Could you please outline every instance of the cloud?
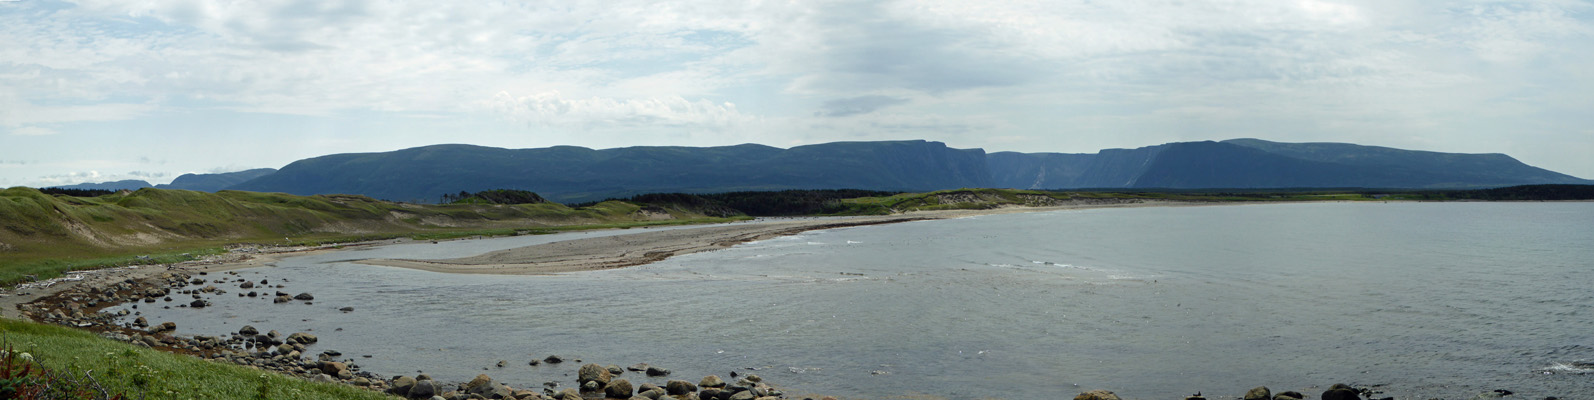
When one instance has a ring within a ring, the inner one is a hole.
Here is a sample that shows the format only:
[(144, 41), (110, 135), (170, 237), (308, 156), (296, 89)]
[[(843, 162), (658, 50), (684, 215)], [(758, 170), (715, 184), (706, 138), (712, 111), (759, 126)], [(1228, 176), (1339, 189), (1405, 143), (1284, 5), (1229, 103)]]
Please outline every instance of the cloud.
[(586, 129), (619, 127), (652, 129), (665, 128), (684, 128), (718, 130), (749, 122), (754, 118), (739, 113), (733, 103), (713, 103), (706, 100), (690, 101), (676, 96), (633, 99), (620, 99), (595, 97), (583, 99), (566, 99), (558, 91), (518, 97), (502, 92), (496, 100), (499, 111), (516, 120), (544, 125), (568, 127), (578, 127)]
[(843, 117), (870, 113), (883, 108), (907, 103), (908, 99), (896, 97), (872, 95), (855, 97), (826, 101), (821, 107), (820, 111), (815, 112), (815, 116), (832, 117)]
[(22, 126), (10, 129), (10, 134), (24, 136), (41, 136), (54, 135), (59, 133), (57, 131), (45, 128), (33, 126)]
[(128, 176), (147, 179), (153, 179), (164, 178), (170, 174), (163, 172), (132, 171), (131, 171), (124, 175)]

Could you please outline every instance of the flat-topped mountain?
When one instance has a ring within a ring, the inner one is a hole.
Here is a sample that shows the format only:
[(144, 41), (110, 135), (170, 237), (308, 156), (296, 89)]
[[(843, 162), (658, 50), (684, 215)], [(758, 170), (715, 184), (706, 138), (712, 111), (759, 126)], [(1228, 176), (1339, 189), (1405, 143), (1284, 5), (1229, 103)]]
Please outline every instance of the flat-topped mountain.
[(586, 201), (654, 192), (714, 192), (796, 189), (863, 188), (882, 190), (919, 191), (991, 185), (984, 150), (951, 149), (940, 142), (912, 141), (826, 143), (785, 149), (753, 144), (717, 147), (634, 147), (598, 150), (569, 146), (532, 149), (508, 149), (463, 145), (436, 145), (382, 153), (338, 154), (296, 161), (274, 173), (234, 186), (229, 189), (299, 194), (346, 193), (400, 201), (436, 201), (440, 194), (501, 188), (530, 190), (558, 202)]
[(427, 146), (380, 153), (337, 154), (296, 161), (279, 170), (263, 169), (224, 174), (185, 175), (164, 188), (212, 191), (224, 189), (299, 194), (356, 194), (397, 201), (436, 202), (443, 194), (499, 189), (529, 190), (557, 202), (580, 202), (658, 192), (712, 192), (842, 188), (893, 191), (927, 191), (962, 188), (1072, 189), (1333, 188), (1436, 189), (1470, 189), (1536, 184), (1590, 184), (1594, 182), (1530, 166), (1503, 154), (1464, 154), (1418, 151), (1340, 143), (1283, 143), (1252, 139), (1235, 139), (1219, 142), (1180, 142), (1130, 149), (1106, 149), (1093, 154), (986, 152), (980, 149), (956, 149), (933, 141), (834, 142), (785, 149), (755, 144), (714, 147), (632, 147), (597, 150), (571, 146), (528, 149), (508, 149), (456, 144)]

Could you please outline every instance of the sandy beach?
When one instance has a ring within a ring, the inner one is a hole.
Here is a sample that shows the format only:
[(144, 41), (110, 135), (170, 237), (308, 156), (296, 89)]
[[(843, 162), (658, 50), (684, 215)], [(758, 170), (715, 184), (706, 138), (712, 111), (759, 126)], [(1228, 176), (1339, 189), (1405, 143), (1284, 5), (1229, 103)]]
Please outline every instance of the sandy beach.
[(1170, 205), (1174, 203), (1131, 203), (1037, 207), (1010, 207), (976, 210), (919, 211), (887, 216), (872, 216), (801, 219), (779, 219), (727, 224), (697, 228), (644, 232), (633, 234), (569, 240), (491, 252), (471, 257), (438, 260), (376, 259), (356, 261), (363, 264), (407, 268), (446, 273), (533, 275), (621, 268), (652, 263), (674, 256), (726, 248), (742, 243), (816, 230), (1011, 213), (1090, 208)]

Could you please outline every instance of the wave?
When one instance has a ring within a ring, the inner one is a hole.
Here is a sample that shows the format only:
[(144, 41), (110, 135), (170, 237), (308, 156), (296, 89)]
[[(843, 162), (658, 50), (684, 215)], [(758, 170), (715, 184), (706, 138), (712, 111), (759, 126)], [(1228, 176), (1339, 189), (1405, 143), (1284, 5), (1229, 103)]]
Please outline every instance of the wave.
[(1573, 362), (1556, 362), (1547, 367), (1537, 371), (1543, 374), (1565, 374), (1580, 375), (1594, 373), (1594, 362), (1588, 362), (1577, 361)]

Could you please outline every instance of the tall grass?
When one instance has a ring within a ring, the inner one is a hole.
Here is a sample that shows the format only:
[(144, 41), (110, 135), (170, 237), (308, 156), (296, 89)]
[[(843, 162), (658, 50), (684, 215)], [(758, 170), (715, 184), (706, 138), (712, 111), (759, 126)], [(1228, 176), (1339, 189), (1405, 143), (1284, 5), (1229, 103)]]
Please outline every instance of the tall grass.
[(342, 384), (316, 383), (297, 378), (235, 365), (220, 363), (138, 347), (104, 338), (79, 330), (5, 319), (0, 319), (0, 346), (8, 346), (17, 353), (26, 352), (43, 368), (74, 375), (87, 374), (111, 393), (124, 393), (127, 398), (252, 400), (265, 399), (394, 399), (389, 396)]

